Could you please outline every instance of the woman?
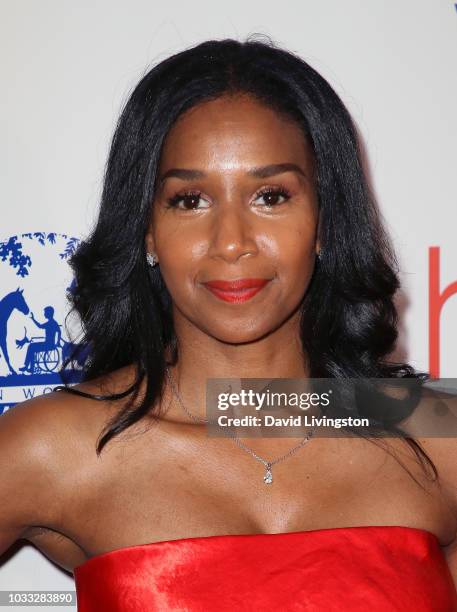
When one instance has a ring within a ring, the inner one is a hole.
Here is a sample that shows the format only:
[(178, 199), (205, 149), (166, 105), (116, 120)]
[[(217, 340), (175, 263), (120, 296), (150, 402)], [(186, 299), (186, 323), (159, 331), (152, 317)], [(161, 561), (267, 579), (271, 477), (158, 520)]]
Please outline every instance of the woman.
[[(452, 554), (456, 531), (455, 448), (451, 442), (389, 438), (386, 445), (361, 436), (327, 437), (307, 431), (305, 437), (244, 438), (241, 444), (228, 437), (206, 435), (205, 387), (209, 378), (422, 378), (410, 366), (387, 361), (397, 336), (393, 296), (399, 285), (395, 259), (362, 170), (354, 126), (344, 105), (326, 81), (303, 60), (267, 41), (208, 41), (170, 57), (153, 68), (135, 88), (120, 118), (110, 151), (97, 226), (72, 258), (76, 284), (72, 301), (84, 327), (83, 345), (92, 347), (83, 383), (21, 404), (1, 419), (1, 458), (15, 451), (20, 460), (13, 470), (3, 469), (1, 528), (3, 550), (17, 538), (27, 539), (75, 576), (79, 610), (345, 610), (456, 610), (457, 565)], [(25, 491), (20, 500), (10, 495), (17, 490)]]

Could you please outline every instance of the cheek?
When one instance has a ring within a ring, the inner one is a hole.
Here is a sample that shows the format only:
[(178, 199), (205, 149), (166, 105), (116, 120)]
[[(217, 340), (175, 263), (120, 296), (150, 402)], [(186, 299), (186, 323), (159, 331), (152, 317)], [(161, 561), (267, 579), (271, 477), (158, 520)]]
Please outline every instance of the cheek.
[(162, 255), (160, 261), (161, 267), (161, 271), (164, 281), (172, 296), (181, 301), (188, 301), (191, 297), (190, 293), (195, 289), (195, 281), (202, 267), (201, 263), (207, 251), (207, 243), (202, 241), (191, 239), (181, 233), (178, 239), (177, 236), (165, 238), (162, 244), (167, 246), (161, 249)]
[(282, 276), (283, 280), (290, 280), (290, 282), (297, 282), (304, 281), (309, 278), (314, 266), (315, 258), (314, 230), (310, 225), (302, 224), (302, 226), (295, 227), (289, 226), (282, 231), (265, 238), (264, 246), (275, 261), (279, 276)]

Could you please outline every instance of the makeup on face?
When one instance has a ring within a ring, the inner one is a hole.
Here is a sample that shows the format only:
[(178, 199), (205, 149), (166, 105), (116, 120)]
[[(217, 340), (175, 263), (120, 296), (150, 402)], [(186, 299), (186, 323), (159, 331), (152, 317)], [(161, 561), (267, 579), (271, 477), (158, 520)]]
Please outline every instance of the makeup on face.
[(271, 279), (257, 278), (243, 278), (230, 281), (231, 280), (214, 280), (202, 283), (211, 293), (221, 300), (232, 303), (243, 303), (250, 299), (260, 291), (269, 283)]

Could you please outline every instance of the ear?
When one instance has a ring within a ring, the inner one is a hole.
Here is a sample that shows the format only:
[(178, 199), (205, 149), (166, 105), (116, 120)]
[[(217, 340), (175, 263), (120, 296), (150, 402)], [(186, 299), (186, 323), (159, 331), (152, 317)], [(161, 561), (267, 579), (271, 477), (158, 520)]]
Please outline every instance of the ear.
[(149, 229), (145, 236), (145, 248), (146, 252), (152, 253), (156, 253), (155, 248), (155, 243), (152, 231), (153, 230)]

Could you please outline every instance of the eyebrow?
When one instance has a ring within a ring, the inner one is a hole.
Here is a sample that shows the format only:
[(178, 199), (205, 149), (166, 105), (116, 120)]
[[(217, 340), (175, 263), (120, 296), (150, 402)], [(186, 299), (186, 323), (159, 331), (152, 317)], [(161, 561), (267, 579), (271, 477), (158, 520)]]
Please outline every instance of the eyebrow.
[[(281, 163), (277, 164), (273, 164), (252, 168), (247, 171), (247, 175), (258, 178), (268, 178), (275, 175), (287, 172), (295, 172), (301, 175), (307, 179), (308, 177), (302, 168), (296, 164), (292, 163)], [(206, 173), (200, 170), (194, 169), (188, 169), (172, 168), (162, 175), (159, 180), (159, 184), (162, 184), (167, 178), (174, 177), (189, 181), (206, 177)]]

